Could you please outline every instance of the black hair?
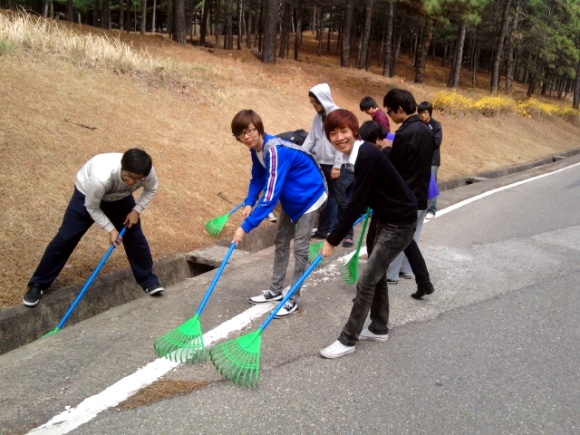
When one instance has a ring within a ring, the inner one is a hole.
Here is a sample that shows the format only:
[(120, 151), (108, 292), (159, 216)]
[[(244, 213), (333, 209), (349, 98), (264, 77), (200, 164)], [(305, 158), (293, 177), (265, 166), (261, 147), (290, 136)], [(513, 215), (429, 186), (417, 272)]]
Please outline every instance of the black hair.
[(385, 139), (387, 135), (387, 131), (385, 127), (381, 124), (375, 121), (365, 121), (360, 127), (359, 134), (362, 139), (368, 142), (375, 144), (377, 140)]
[(384, 97), (383, 102), (383, 106), (391, 110), (397, 111), (400, 106), (404, 112), (408, 115), (410, 115), (416, 112), (417, 105), (414, 97), (411, 92), (403, 89), (399, 89), (395, 88), (390, 90)]
[(126, 151), (123, 155), (121, 159), (121, 169), (132, 173), (142, 175), (147, 178), (151, 170), (152, 166), (152, 160), (150, 156), (143, 150), (138, 148), (133, 148)]
[(429, 116), (432, 116), (433, 106), (430, 102), (426, 101), (424, 101), (417, 105), (417, 112), (420, 113), (428, 110)]
[(364, 112), (365, 111), (372, 108), (377, 108), (379, 107), (375, 99), (371, 97), (368, 96), (363, 98), (360, 102), (359, 107), (360, 105), (360, 110)]
[(309, 97), (313, 98), (316, 102), (318, 104), (322, 105), (320, 101), (316, 95), (311, 91), (309, 91)]

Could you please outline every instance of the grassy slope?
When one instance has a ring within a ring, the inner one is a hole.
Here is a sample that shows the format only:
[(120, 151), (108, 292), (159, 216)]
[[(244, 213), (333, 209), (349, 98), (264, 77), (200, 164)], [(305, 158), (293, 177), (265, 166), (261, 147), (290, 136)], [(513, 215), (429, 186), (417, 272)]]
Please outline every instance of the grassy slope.
[[(389, 80), (371, 72), (337, 68), (337, 58), (316, 56), (311, 35), (306, 35), (302, 63), (282, 59), (274, 66), (264, 66), (247, 51), (210, 53), (194, 47), (179, 47), (159, 35), (147, 37), (122, 34), (122, 38), (138, 48), (146, 48), (150, 54), (174, 58), (185, 64), (194, 64), (196, 79), (188, 82), (123, 73), (115, 69), (78, 67), (49, 53), (29, 52), (9, 52), (0, 57), (0, 240), (2, 254), (0, 273), (0, 308), (19, 304), (27, 282), (46, 246), (57, 230), (73, 188), (75, 174), (85, 161), (97, 153), (120, 152), (137, 145), (150, 152), (160, 177), (161, 188), (153, 203), (143, 216), (144, 228), (156, 259), (192, 250), (212, 243), (203, 226), (207, 220), (227, 212), (232, 206), (218, 196), (220, 191), (235, 204), (244, 198), (249, 178), (249, 157), (247, 151), (232, 139), (228, 123), (238, 110), (251, 107), (263, 116), (268, 131), (274, 133), (301, 128), (309, 130), (314, 113), (306, 98), (309, 88), (322, 81), (330, 83), (337, 104), (354, 111), (362, 122), (368, 118), (357, 109), (360, 98), (372, 94), (379, 102), (390, 87), (406, 87), (414, 93), (417, 100), (430, 99), (443, 83), (447, 71), (430, 61), (427, 85), (417, 86), (404, 78), (413, 76), (411, 65), (404, 59), (398, 77)], [(437, 112), (433, 115), (442, 122), (444, 131), (442, 178), (446, 179), (534, 160), (578, 146), (579, 128), (559, 119), (530, 119), (514, 115), (494, 118), (473, 115), (453, 117)], [(108, 239), (99, 228), (92, 228), (76, 250), (53, 288), (84, 283), (108, 247)], [(110, 271), (128, 266), (123, 254), (111, 257), (106, 269)], [(234, 218), (223, 235), (227, 239), (240, 220)], [(489, 79), (482, 74), (480, 78), (482, 89)]]

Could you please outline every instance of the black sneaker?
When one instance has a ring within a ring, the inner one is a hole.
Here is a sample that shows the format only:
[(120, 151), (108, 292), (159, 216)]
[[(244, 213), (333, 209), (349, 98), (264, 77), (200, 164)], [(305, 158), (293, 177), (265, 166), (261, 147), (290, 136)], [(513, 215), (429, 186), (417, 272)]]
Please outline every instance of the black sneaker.
[(430, 282), (428, 286), (424, 286), (420, 289), (418, 288), (416, 293), (411, 294), (411, 297), (417, 300), (421, 300), (423, 296), (433, 294), (435, 290), (433, 285)]
[(153, 296), (161, 295), (161, 294), (164, 290), (164, 286), (163, 288), (160, 284), (156, 284), (158, 285), (151, 286), (147, 288), (144, 290), (146, 294)]
[(45, 290), (38, 284), (33, 284), (28, 287), (28, 290), (23, 299), (23, 303), (25, 306), (32, 307), (36, 306), (38, 304), (41, 297)]

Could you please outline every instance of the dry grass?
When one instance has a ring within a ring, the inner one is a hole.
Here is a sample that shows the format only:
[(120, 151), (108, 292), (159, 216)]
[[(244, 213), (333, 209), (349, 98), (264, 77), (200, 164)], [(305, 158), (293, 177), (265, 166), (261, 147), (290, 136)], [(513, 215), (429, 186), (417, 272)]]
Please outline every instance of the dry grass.
[[(335, 54), (316, 57), (316, 41), (306, 32), (301, 63), (282, 59), (274, 66), (263, 66), (248, 50), (208, 52), (192, 46), (180, 47), (161, 35), (138, 35), (95, 29), (64, 23), (48, 24), (41, 20), (36, 24), (43, 29), (37, 36), (18, 33), (8, 43), (0, 29), (0, 174), (0, 249), (3, 254), (0, 275), (0, 308), (19, 304), (26, 285), (45, 248), (57, 230), (72, 191), (76, 172), (93, 155), (104, 152), (121, 152), (136, 145), (150, 152), (160, 178), (160, 191), (143, 217), (143, 225), (156, 259), (206, 246), (214, 242), (204, 229), (205, 222), (230, 210), (232, 206), (218, 195), (222, 191), (231, 202), (238, 203), (246, 194), (250, 165), (249, 153), (230, 136), (229, 123), (234, 114), (242, 108), (254, 108), (264, 119), (267, 131), (274, 133), (302, 128), (309, 131), (314, 113), (307, 99), (308, 90), (317, 83), (328, 82), (338, 105), (353, 110), (362, 122), (368, 118), (358, 110), (359, 99), (368, 94), (380, 101), (390, 87), (405, 87), (415, 94), (417, 100), (432, 99), (446, 78), (446, 70), (431, 61), (427, 70), (428, 82), (420, 87), (404, 77), (414, 77), (412, 66), (404, 57), (396, 78), (388, 79), (374, 73), (379, 70), (374, 65), (370, 72), (338, 68)], [(442, 122), (444, 131), (442, 178), (447, 179), (530, 161), (576, 147), (580, 128), (555, 117), (530, 118), (514, 114), (492, 117), (435, 112), (434, 116)], [(84, 283), (108, 247), (108, 237), (94, 227), (81, 242), (53, 287)], [(94, 45), (117, 46), (123, 60), (82, 61)], [(79, 41), (67, 51), (44, 39), (51, 33)], [(105, 272), (128, 267), (123, 253), (114, 254), (105, 268)], [(485, 96), (486, 77), (481, 76), (481, 88), (463, 92), (467, 97)], [(228, 238), (240, 220), (233, 217), (221, 237)], [(0, 14), (1, 30), (7, 15)]]

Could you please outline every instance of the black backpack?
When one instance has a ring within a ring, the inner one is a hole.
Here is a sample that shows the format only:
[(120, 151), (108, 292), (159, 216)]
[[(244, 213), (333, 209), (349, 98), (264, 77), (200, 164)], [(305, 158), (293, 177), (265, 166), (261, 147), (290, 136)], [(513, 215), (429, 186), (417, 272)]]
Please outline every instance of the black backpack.
[(275, 135), (284, 140), (286, 140), (300, 146), (304, 143), (305, 140), (308, 135), (308, 132), (302, 129), (297, 129), (299, 130), (285, 132)]

